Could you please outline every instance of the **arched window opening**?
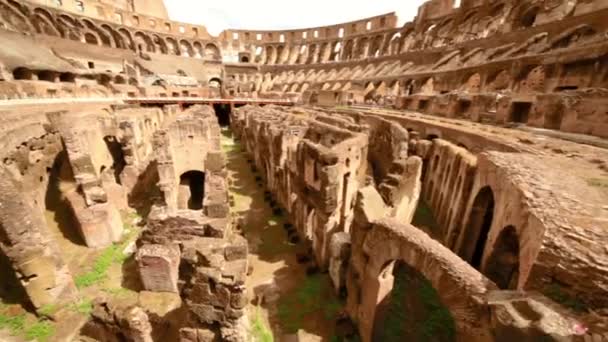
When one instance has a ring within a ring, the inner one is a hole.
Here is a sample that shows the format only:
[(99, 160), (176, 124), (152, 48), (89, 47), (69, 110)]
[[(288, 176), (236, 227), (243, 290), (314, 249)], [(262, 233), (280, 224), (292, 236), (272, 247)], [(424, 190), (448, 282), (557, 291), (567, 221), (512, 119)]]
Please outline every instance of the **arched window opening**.
[(96, 36), (94, 34), (90, 33), (85, 33), (84, 38), (85, 36), (85, 42), (89, 44), (96, 45), (98, 45), (98, 40)]
[(189, 171), (181, 175), (180, 180), (180, 192), (184, 191), (188, 191), (188, 197), (187, 208), (191, 210), (202, 210), (203, 206), (203, 202), (205, 193), (205, 173), (198, 171)]

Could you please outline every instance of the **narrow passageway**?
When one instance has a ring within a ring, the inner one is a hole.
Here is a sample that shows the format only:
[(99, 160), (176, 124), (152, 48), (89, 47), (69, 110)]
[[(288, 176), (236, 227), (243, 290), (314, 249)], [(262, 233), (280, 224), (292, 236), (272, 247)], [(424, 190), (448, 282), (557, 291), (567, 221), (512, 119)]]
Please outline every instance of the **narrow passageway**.
[(337, 337), (336, 320), (342, 310), (343, 305), (334, 293), (327, 274), (313, 272), (313, 267), (307, 262), (303, 262), (304, 248), (299, 244), (289, 242), (285, 227), (290, 228), (286, 216), (281, 213), (264, 186), (261, 173), (252, 168), (253, 163), (238, 142), (234, 140), (230, 131), (225, 127), (222, 132), (222, 147), (227, 157), (230, 185), (230, 194), (233, 200), (232, 213), (237, 215), (242, 230), (249, 243), (249, 257), (251, 269), (247, 285), (250, 301), (248, 309), (251, 325), (251, 335), (258, 341), (282, 341), (286, 335), (295, 334), (299, 331), (321, 337), (323, 341), (347, 341)]

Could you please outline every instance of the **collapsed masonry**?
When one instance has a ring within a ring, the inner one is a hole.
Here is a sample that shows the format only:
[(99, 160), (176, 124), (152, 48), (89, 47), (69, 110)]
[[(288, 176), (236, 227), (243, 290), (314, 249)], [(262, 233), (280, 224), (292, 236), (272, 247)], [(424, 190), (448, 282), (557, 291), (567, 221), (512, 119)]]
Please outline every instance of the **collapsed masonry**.
[[(150, 206), (144, 230), (137, 241), (136, 259), (142, 288), (137, 302), (114, 303), (101, 300), (96, 304), (92, 319), (84, 330), (88, 336), (106, 341), (119, 341), (121, 336), (136, 341), (150, 341), (169, 338), (185, 342), (222, 340), (227, 341), (245, 341), (247, 337), (245, 307), (248, 303), (245, 288), (245, 282), (248, 269), (248, 248), (246, 239), (232, 231), (232, 219), (229, 212), (227, 179), (224, 157), (220, 147), (220, 129), (211, 107), (195, 107), (168, 119), (153, 135), (149, 162), (154, 164), (158, 172), (156, 181), (160, 191), (159, 199)], [(164, 304), (159, 311), (157, 307), (159, 302)]]
[[(576, 244), (570, 244), (568, 253), (559, 248), (543, 249), (543, 245), (554, 245), (553, 238), (568, 235), (569, 224), (543, 219), (548, 214), (532, 203), (550, 200), (552, 195), (535, 190), (533, 195), (527, 190), (538, 186), (531, 167), (533, 159), (544, 158), (548, 165), (555, 161), (540, 156), (535, 150), (494, 137), (483, 137), (491, 142), (486, 145), (469, 143), (469, 149), (486, 152), (479, 154), (450, 142), (465, 139), (466, 130), (458, 136), (452, 128), (404, 116), (369, 112), (363, 115), (354, 111), (332, 111), (303, 108), (252, 107), (246, 106), (232, 112), (231, 123), (235, 135), (250, 154), (266, 180), (266, 185), (286, 212), (304, 243), (311, 248), (319, 267), (328, 271), (337, 291), (347, 291), (347, 312), (357, 324), (363, 341), (371, 341), (375, 330), (381, 329), (376, 314), (393, 287), (393, 269), (397, 263), (405, 264), (411, 271), (429, 281), (453, 319), (456, 340), (477, 341), (501, 340), (504, 336), (531, 341), (539, 338), (576, 340), (588, 330), (575, 314), (536, 292), (548, 293), (545, 287), (556, 282), (561, 284), (564, 296), (580, 299), (590, 306), (604, 307), (606, 278), (599, 264), (586, 264), (598, 272), (583, 284), (575, 280), (581, 255)], [(435, 215), (435, 225), (416, 227), (410, 224), (420, 203), (427, 205)], [(579, 220), (577, 231), (604, 235), (589, 221)], [(540, 170), (556, 187), (562, 176), (546, 170)], [(592, 212), (598, 203), (580, 201), (582, 212)], [(566, 199), (577, 195), (578, 191), (562, 185)], [(603, 261), (598, 244), (588, 249)], [(556, 271), (557, 264), (574, 266)]]

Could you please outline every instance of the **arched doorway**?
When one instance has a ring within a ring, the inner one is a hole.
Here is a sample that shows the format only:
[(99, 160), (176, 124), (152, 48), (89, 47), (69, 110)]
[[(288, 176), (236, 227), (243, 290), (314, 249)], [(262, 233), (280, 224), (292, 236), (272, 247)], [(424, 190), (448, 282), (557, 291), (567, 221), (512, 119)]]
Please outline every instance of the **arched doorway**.
[(468, 260), (473, 267), (480, 269), (481, 264), (488, 236), (492, 223), (495, 203), (492, 190), (488, 185), (479, 191), (475, 198), (470, 214), (462, 246), (460, 255), (463, 259)]
[(519, 241), (516, 230), (514, 226), (508, 226), (502, 230), (497, 239), (492, 252), (488, 259), (483, 272), (487, 277), (493, 281), (502, 289), (516, 289), (519, 276)]
[(187, 188), (188, 193), (184, 194), (179, 198), (188, 198), (187, 204), (187, 208), (191, 210), (202, 210), (205, 191), (205, 174), (200, 171), (188, 171), (180, 176), (180, 192), (186, 191)]
[(401, 260), (396, 260), (388, 263), (378, 276), (378, 291), (376, 311), (374, 318), (372, 338), (373, 342), (428, 341), (442, 342), (455, 341), (456, 333), (456, 327), (452, 315), (448, 309), (441, 301), (438, 293), (429, 280), (425, 278), (422, 274)]

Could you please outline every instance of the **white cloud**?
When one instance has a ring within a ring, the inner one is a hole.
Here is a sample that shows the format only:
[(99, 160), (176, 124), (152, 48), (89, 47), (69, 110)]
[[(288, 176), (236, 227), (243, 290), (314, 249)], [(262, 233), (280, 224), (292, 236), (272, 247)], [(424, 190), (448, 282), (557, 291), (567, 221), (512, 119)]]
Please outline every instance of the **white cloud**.
[(399, 25), (412, 20), (417, 13), (417, 9), (425, 0), (302, 0), (298, 1), (290, 0), (223, 0), (210, 2), (205, 0), (166, 0), (166, 5), (172, 20), (202, 25), (206, 26), (212, 35), (218, 35), (222, 30), (230, 28), (236, 29), (273, 30), (292, 29), (331, 25), (346, 22), (395, 11), (399, 17)]

